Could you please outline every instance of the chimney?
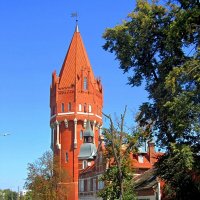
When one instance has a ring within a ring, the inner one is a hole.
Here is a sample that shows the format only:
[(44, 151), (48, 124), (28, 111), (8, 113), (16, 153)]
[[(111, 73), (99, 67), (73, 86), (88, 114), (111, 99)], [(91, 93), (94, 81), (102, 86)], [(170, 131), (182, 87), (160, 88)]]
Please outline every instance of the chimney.
[(153, 140), (149, 140), (151, 141), (148, 141), (148, 147), (149, 161), (152, 165), (156, 162), (155, 151), (155, 142)]

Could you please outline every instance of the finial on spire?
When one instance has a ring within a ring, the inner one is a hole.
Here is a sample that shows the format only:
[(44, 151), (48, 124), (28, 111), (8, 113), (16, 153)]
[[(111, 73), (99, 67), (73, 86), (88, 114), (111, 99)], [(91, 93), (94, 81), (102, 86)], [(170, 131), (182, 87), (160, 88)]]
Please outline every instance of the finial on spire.
[(76, 25), (75, 32), (79, 32), (78, 25), (78, 14), (79, 13), (75, 12), (71, 14), (71, 17), (76, 17)]

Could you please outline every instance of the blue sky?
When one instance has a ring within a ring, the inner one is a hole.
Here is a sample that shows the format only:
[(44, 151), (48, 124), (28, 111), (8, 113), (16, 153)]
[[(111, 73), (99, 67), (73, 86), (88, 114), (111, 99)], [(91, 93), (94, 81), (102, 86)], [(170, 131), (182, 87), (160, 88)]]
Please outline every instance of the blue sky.
[(119, 68), (119, 63), (115, 60), (114, 55), (103, 50), (102, 47), (105, 41), (101, 38), (103, 33), (107, 27), (112, 27), (120, 23), (135, 6), (135, 1), (129, 0), (104, 0), (98, 1), (88, 0), (84, 1), (80, 0), (19, 0), (0, 0), (0, 7), (0, 92), (0, 134), (11, 133), (11, 135), (4, 137), (0, 135), (0, 189), (9, 188), (13, 190), (22, 189), (27, 173), (27, 163), (32, 162), (42, 155), (50, 147), (50, 136), (49, 117), (50, 113), (49, 104), (49, 89), (51, 81), (51, 74), (55, 69), (58, 75), (75, 28), (75, 19), (71, 17), (71, 13), (78, 12), (79, 18), (79, 28), (93, 68), (96, 77), (101, 77), (104, 89), (104, 112), (109, 114), (120, 114), (123, 110), (125, 105), (128, 105), (128, 110), (127, 121), (129, 126), (133, 125), (134, 116), (136, 113), (141, 102), (145, 101), (147, 96), (142, 87), (138, 88), (133, 88), (127, 85), (127, 75), (122, 72)]

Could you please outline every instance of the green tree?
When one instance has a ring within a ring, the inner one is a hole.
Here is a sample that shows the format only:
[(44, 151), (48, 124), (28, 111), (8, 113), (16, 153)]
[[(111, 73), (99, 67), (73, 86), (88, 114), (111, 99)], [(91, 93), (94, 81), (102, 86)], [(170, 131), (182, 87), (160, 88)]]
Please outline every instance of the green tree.
[(17, 192), (13, 191), (9, 189), (4, 189), (6, 190), (0, 190), (0, 200), (17, 200), (18, 196)]
[(131, 161), (130, 156), (131, 152), (136, 152), (139, 144), (138, 140), (140, 136), (140, 132), (132, 131), (132, 133), (125, 133), (125, 121), (126, 107), (124, 112), (121, 116), (120, 120), (117, 120), (116, 125), (113, 121), (111, 116), (104, 114), (105, 117), (109, 120), (110, 126), (107, 130), (106, 127), (103, 132), (105, 144), (106, 149), (104, 153), (104, 157), (106, 158), (107, 168), (101, 179), (104, 183), (104, 188), (100, 191), (98, 195), (104, 199), (108, 199), (112, 200), (116, 199), (131, 200), (135, 199), (134, 187), (132, 177), (133, 179), (133, 166), (131, 165)]
[[(198, 0), (178, 0), (170, 1), (160, 4), (157, 0), (150, 3), (146, 0), (138, 0), (136, 7), (133, 12), (129, 14), (127, 19), (120, 25), (106, 30), (103, 36), (106, 41), (104, 49), (114, 53), (120, 62), (120, 68), (125, 72), (131, 72), (131, 76), (129, 76), (128, 81), (131, 86), (140, 86), (144, 81), (146, 91), (148, 92), (150, 101), (142, 104), (136, 120), (141, 127), (148, 128), (149, 122), (152, 128), (149, 137), (156, 136), (158, 145), (162, 148), (166, 148), (166, 156), (162, 157), (167, 160), (174, 156), (174, 148), (181, 150), (189, 148), (192, 153), (188, 155), (193, 162), (192, 168), (188, 168), (187, 162), (183, 162), (181, 166), (184, 174), (187, 171), (194, 173), (197, 178), (200, 173), (199, 169), (200, 157), (199, 153), (200, 145), (200, 79), (200, 65), (199, 60), (200, 56), (199, 52), (200, 46), (200, 5)], [(168, 172), (164, 170), (157, 170), (169, 185), (173, 186), (172, 177), (165, 176)], [(173, 187), (175, 193), (177, 188), (184, 191), (182, 185), (181, 173), (179, 178), (174, 174), (173, 179), (180, 180), (176, 182), (178, 184), (176, 188)], [(194, 180), (191, 175), (186, 182), (187, 185), (192, 184)], [(161, 158), (157, 165), (159, 169), (159, 163), (161, 168), (164, 162)], [(176, 192), (175, 198), (179, 199), (180, 192)], [(187, 192), (192, 194), (192, 190)]]
[(188, 145), (179, 145), (172, 144), (171, 147), (172, 151), (170, 153), (168, 152), (163, 156), (160, 159), (158, 163), (156, 163), (157, 169), (157, 174), (163, 179), (167, 181), (166, 183), (167, 183), (164, 189), (164, 194), (167, 199), (180, 199), (182, 200), (195, 199), (199, 193), (200, 186), (199, 177), (194, 177), (198, 174), (194, 172), (194, 164), (198, 164), (195, 160), (195, 156), (191, 155), (193, 154), (191, 147), (190, 149)]
[(28, 163), (28, 175), (26, 179), (25, 186), (25, 187), (29, 192), (29, 197), (27, 196), (28, 199), (37, 200), (53, 200), (60, 199), (58, 200), (67, 199), (67, 191), (58, 184), (62, 181), (60, 180), (65, 177), (66, 173), (60, 171), (60, 168), (57, 161), (56, 157), (53, 158), (53, 156), (52, 152), (48, 151), (47, 150), (39, 159), (32, 163)]

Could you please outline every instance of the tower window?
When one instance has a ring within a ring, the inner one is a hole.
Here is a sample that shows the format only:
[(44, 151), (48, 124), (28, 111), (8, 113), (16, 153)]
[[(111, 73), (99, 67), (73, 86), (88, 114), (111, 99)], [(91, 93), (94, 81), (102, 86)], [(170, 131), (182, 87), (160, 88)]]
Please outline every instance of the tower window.
[(84, 107), (84, 112), (87, 112), (87, 106), (85, 102)]
[(79, 111), (83, 110), (82, 109), (82, 105), (80, 103), (79, 105)]
[(67, 163), (69, 159), (68, 156), (68, 152), (66, 152), (65, 159), (65, 160)]
[(84, 90), (88, 90), (88, 81), (87, 77), (84, 77), (84, 82), (83, 87), (84, 85)]
[(61, 112), (64, 112), (64, 103), (62, 103), (61, 106)]
[(93, 111), (92, 110), (92, 108), (90, 104), (89, 106), (89, 112)]
[(68, 111), (71, 111), (72, 110), (72, 106), (70, 101), (68, 104)]
[(83, 164), (82, 162), (83, 166), (82, 164), (82, 169), (85, 169), (87, 166), (87, 160), (83, 160)]
[(80, 138), (82, 141), (83, 137), (83, 131), (81, 129), (80, 134)]

